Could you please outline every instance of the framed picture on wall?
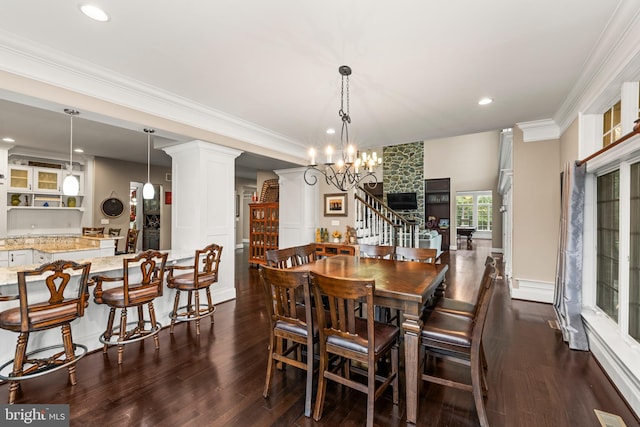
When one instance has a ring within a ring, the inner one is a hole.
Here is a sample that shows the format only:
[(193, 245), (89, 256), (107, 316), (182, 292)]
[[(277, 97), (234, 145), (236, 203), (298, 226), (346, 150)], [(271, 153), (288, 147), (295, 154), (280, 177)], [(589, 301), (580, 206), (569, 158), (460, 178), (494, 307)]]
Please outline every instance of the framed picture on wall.
[(324, 216), (348, 216), (347, 203), (347, 193), (339, 193), (337, 194), (325, 194), (324, 197)]

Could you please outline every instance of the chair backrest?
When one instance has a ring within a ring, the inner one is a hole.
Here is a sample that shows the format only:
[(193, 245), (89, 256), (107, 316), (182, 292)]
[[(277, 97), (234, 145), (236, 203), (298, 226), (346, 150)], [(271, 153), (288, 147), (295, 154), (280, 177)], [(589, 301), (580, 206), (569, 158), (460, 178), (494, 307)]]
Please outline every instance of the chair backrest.
[(480, 308), (481, 302), (485, 294), (494, 281), (497, 274), (496, 260), (488, 255), (485, 261), (485, 266), (478, 290), (478, 293), (476, 299), (475, 304), (474, 317)]
[(121, 228), (109, 228), (108, 231), (108, 236), (112, 237), (119, 236), (120, 236), (121, 230)]
[[(20, 328), (21, 332), (26, 332), (46, 329), (66, 323), (84, 315), (84, 310), (88, 302), (89, 296), (87, 289), (91, 263), (80, 264), (72, 261), (59, 260), (41, 266), (36, 269), (17, 272), (20, 306), (21, 324)], [(27, 278), (33, 276), (43, 276), (45, 285), (49, 292), (49, 298), (45, 301), (30, 301), (28, 290), (33, 284), (27, 285)], [(61, 314), (53, 320), (50, 316), (45, 316), (45, 320), (39, 320), (38, 311), (55, 309)]]
[(196, 250), (194, 263), (195, 279), (196, 283), (203, 281), (209, 283), (218, 281), (218, 271), (223, 247), (216, 244), (211, 244), (202, 249)]
[(482, 389), (482, 370), (484, 369), (482, 361), (482, 339), (489, 307), (494, 287), (492, 285), (497, 275), (497, 268), (489, 262), (485, 270), (488, 270), (486, 290), (483, 294), (481, 299), (478, 303), (479, 308), (476, 314), (472, 334), (470, 355), (471, 361), (471, 382), (479, 420), (481, 426), (488, 426), (489, 424), (485, 409)]
[(363, 257), (383, 259), (385, 258), (390, 259), (394, 259), (395, 248), (394, 246), (382, 245), (378, 245), (360, 244), (359, 246), (360, 256)]
[(289, 247), (291, 248), (278, 249), (266, 251), (265, 257), (268, 266), (279, 268), (290, 268), (298, 265), (298, 260), (295, 247)]
[[(310, 275), (312, 295), (315, 301), (323, 301), (328, 310), (316, 310), (321, 346), (325, 345), (326, 341), (334, 337), (344, 342), (349, 340), (355, 345), (364, 347), (368, 349), (368, 360), (374, 364), (375, 333), (374, 328), (374, 305), (373, 298), (375, 290), (375, 281), (346, 278), (339, 278), (324, 275), (310, 271)], [(366, 302), (366, 321), (369, 340), (357, 334), (355, 329), (356, 321), (356, 307), (361, 302)], [(326, 312), (331, 317), (326, 319)]]
[[(123, 273), (124, 305), (128, 306), (143, 303), (156, 297), (162, 295), (166, 262), (168, 254), (153, 250), (148, 250), (139, 254), (133, 258), (125, 258), (123, 261)], [(129, 294), (135, 289), (135, 296)]]
[(85, 236), (92, 236), (92, 237), (105, 235), (104, 234), (105, 227), (83, 227), (82, 230), (82, 235)]
[[(312, 315), (309, 282), (309, 272), (301, 270), (289, 270), (266, 266), (260, 266), (260, 277), (265, 293), (265, 300), (271, 326), (273, 329), (277, 322), (282, 322), (295, 326), (307, 328), (308, 339), (313, 340), (312, 326), (314, 320)], [(301, 310), (300, 302), (304, 302), (304, 309)], [(304, 311), (304, 318), (301, 316)]]
[(435, 264), (437, 257), (437, 249), (429, 248), (417, 248), (401, 247), (399, 245), (396, 249), (396, 258), (399, 260), (415, 261), (428, 263), (431, 264)]
[(298, 246), (295, 248), (297, 257), (298, 265), (302, 265), (311, 263), (317, 259), (316, 250), (316, 245), (313, 243), (301, 246)]
[(127, 233), (126, 243), (125, 250), (126, 253), (135, 253), (136, 251), (138, 237), (139, 233), (139, 229), (129, 229)]

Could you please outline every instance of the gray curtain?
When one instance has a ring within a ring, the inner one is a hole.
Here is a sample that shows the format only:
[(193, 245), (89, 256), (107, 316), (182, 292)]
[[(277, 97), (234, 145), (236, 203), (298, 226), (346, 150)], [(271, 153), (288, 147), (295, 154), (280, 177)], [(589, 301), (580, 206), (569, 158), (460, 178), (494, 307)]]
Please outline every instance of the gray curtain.
[(588, 340), (581, 315), (582, 303), (583, 237), (586, 163), (579, 166), (572, 162), (566, 164), (562, 175), (561, 220), (557, 262), (554, 305), (559, 325), (562, 331), (563, 337), (571, 349), (578, 350), (589, 350)]

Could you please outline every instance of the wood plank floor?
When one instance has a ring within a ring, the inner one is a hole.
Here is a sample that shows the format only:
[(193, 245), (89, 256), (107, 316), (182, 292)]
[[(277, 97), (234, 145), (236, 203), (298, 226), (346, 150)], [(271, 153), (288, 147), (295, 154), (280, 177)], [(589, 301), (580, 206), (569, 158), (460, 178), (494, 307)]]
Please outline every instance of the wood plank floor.
[[(364, 425), (366, 402), (364, 394), (330, 384), (323, 418), (319, 423), (303, 416), (304, 394), (304, 373), (292, 368), (276, 372), (269, 400), (261, 397), (266, 369), (268, 326), (262, 293), (255, 268), (249, 268), (243, 250), (236, 250), (236, 278), (237, 300), (218, 305), (215, 325), (203, 322), (201, 337), (196, 337), (194, 324), (179, 324), (172, 337), (165, 328), (160, 334), (161, 349), (156, 353), (152, 340), (127, 346), (122, 367), (117, 365), (115, 348), (105, 357), (99, 350), (78, 362), (78, 385), (68, 386), (66, 372), (61, 371), (25, 382), (17, 403), (70, 403), (71, 426), (349, 426)], [(491, 426), (600, 426), (593, 410), (598, 409), (620, 415), (628, 427), (640, 425), (606, 377), (590, 353), (570, 351), (562, 341), (560, 333), (550, 328), (547, 321), (554, 318), (551, 305), (509, 300), (504, 281), (498, 280), (485, 333), (485, 347), (489, 364), (488, 381), (490, 389), (486, 405)], [(478, 426), (472, 394), (435, 385), (421, 384), (418, 426)], [(473, 296), (489, 247), (487, 241), (475, 240), (473, 249), (454, 252), (444, 260), (450, 263), (448, 296), (470, 300)], [(407, 425), (402, 394), (399, 406), (394, 406), (388, 393), (377, 402), (375, 424), (379, 426)], [(0, 388), (0, 401), (7, 401), (8, 386), (4, 384)], [(449, 371), (454, 375), (463, 375), (465, 370), (453, 368)]]

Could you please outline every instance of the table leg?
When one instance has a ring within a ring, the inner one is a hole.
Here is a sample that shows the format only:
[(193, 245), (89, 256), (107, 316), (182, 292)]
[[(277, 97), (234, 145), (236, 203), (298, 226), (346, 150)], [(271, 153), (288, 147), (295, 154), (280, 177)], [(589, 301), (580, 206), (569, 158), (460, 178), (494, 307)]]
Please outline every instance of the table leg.
[(402, 325), (404, 332), (405, 362), (406, 401), (407, 409), (407, 422), (415, 424), (417, 419), (418, 397), (419, 367), (419, 355), (420, 335), (422, 327), (422, 322), (419, 316), (405, 313)]

